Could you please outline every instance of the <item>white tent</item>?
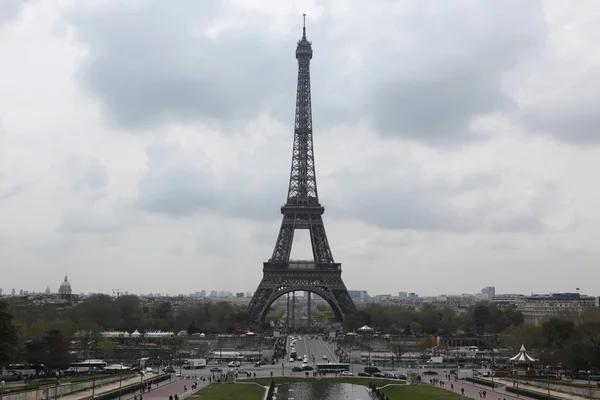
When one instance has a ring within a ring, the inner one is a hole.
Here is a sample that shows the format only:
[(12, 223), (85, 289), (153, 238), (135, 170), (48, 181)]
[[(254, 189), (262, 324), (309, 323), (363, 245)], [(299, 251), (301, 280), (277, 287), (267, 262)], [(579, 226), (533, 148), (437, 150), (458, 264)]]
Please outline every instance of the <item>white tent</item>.
[(138, 332), (137, 328), (131, 335), (131, 337), (139, 337), (141, 336), (140, 332)]
[(365, 325), (357, 329), (358, 332), (365, 333), (373, 332), (375, 330), (367, 325)]
[(532, 363), (537, 361), (538, 360), (528, 354), (524, 345), (522, 343), (522, 345), (518, 354), (511, 358), (510, 359), (511, 362), (520, 363)]

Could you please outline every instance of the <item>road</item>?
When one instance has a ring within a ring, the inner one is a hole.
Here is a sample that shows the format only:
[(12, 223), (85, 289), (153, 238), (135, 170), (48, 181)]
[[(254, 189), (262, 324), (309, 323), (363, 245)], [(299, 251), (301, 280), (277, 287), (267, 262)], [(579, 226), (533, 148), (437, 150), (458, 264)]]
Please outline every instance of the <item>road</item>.
[[(300, 366), (302, 363), (302, 359), (305, 355), (308, 357), (309, 363), (313, 365), (317, 363), (330, 361), (337, 362), (335, 355), (329, 348), (325, 342), (317, 338), (308, 339), (309, 336), (300, 336), (298, 338), (293, 346), (301, 360), (290, 363), (289, 357), (286, 361), (292, 366)], [(288, 354), (291, 354), (292, 343), (293, 341), (288, 338)], [(327, 360), (323, 359), (323, 356), (327, 356)]]
[[(305, 334), (301, 339), (297, 339), (293, 346), (301, 359), (306, 354), (311, 365), (325, 361), (322, 356), (327, 355), (328, 361), (334, 362), (338, 361), (327, 342), (313, 338), (309, 340)], [(290, 362), (288, 358), (275, 365), (267, 365), (255, 368), (254, 363), (245, 363), (239, 369), (243, 372), (250, 372), (258, 377), (279, 376), (304, 376), (305, 372), (292, 372), (293, 367), (302, 365), (302, 360)], [(464, 388), (466, 397), (479, 399), (479, 391), (486, 390), (487, 394), (486, 398), (492, 400), (500, 399), (505, 400), (529, 400), (521, 395), (517, 398), (516, 396), (503, 391), (493, 392), (489, 387), (477, 386), (464, 381), (454, 382), (454, 392), (461, 394), (459, 389)], [(170, 394), (179, 393), (180, 399), (183, 392), (183, 386), (187, 385), (189, 389), (193, 379), (182, 379), (172, 384), (156, 390), (144, 396), (144, 400), (166, 400)], [(207, 377), (213, 375), (208, 368), (195, 370), (180, 370), (184, 377), (188, 376)], [(439, 375), (423, 376), (424, 381), (431, 379), (443, 379), (445, 374), (441, 370)], [(357, 364), (350, 366), (355, 375), (363, 370), (364, 366)], [(402, 368), (396, 368), (392, 371), (386, 368), (386, 372), (393, 372), (403, 374), (408, 374), (409, 370)], [(291, 352), (291, 341), (288, 337), (287, 345), (288, 356)], [(450, 382), (447, 381), (444, 389), (450, 390)], [(228, 370), (227, 366), (222, 366), (223, 372)], [(202, 380), (198, 380), (199, 386)]]

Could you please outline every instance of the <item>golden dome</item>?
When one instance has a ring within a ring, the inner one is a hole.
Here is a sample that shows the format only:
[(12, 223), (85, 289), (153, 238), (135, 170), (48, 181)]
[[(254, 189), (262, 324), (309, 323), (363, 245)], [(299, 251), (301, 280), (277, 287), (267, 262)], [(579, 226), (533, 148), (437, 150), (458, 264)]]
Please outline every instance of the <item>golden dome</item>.
[(64, 280), (61, 284), (60, 287), (63, 288), (69, 287), (71, 286), (69, 282), (68, 283), (68, 278), (66, 274)]

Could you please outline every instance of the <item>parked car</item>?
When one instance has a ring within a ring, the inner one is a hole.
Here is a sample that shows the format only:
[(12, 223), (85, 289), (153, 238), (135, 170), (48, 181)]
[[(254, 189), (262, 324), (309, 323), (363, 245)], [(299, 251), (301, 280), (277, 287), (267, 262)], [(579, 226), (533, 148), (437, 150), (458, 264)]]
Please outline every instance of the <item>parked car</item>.
[(223, 370), (219, 367), (212, 367), (211, 369), (210, 367), (210, 372), (217, 373), (223, 372), (221, 371)]

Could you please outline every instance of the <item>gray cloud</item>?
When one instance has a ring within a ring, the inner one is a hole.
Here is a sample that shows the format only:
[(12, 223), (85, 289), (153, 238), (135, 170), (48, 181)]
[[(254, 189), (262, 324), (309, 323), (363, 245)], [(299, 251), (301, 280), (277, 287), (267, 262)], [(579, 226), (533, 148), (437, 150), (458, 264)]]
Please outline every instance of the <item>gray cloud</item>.
[[(442, 11), (435, 7), (414, 7), (397, 22), (400, 29), (397, 36), (384, 44), (378, 67), (374, 67), (378, 76), (371, 88), (370, 96), (371, 102), (370, 113), (374, 125), (381, 132), (395, 136), (400, 136), (437, 145), (460, 143), (473, 139), (468, 126), (473, 117), (493, 112), (510, 110), (515, 107), (511, 98), (502, 88), (503, 75), (518, 64), (521, 59), (537, 53), (543, 45), (544, 37), (542, 5), (536, 1), (525, 4), (517, 1), (496, 3), (484, 2), (472, 4), (467, 11), (452, 4)], [(408, 49), (414, 48), (414, 53)]]
[[(239, 175), (233, 179), (229, 177), (216, 177), (200, 154), (196, 156), (195, 162), (190, 161), (189, 154), (185, 154), (185, 149), (179, 144), (168, 144), (158, 141), (147, 148), (148, 162), (148, 171), (140, 181), (137, 188), (137, 196), (132, 207), (148, 212), (179, 218), (205, 212), (217, 212), (230, 217), (253, 220), (273, 219), (275, 207), (280, 203), (275, 200), (281, 198), (284, 189), (276, 190), (268, 186), (261, 187), (260, 177)], [(260, 191), (261, 195), (257, 196), (256, 190)]]
[[(504, 183), (500, 172), (484, 171), (467, 175), (457, 181), (443, 176), (430, 178), (416, 165), (383, 158), (368, 167), (357, 170), (346, 168), (324, 178), (334, 183), (337, 190), (326, 200), (327, 216), (338, 219), (359, 219), (386, 229), (462, 232), (480, 231), (503, 232), (540, 232), (544, 230), (543, 216), (554, 213), (560, 190), (550, 184), (543, 184), (536, 189), (538, 193), (524, 209), (507, 200), (494, 199), (484, 194), (499, 188)], [(134, 207), (143, 211), (178, 218), (204, 213), (218, 213), (225, 217), (261, 221), (277, 221), (281, 215), (276, 211), (281, 202), (285, 181), (261, 180), (262, 172), (256, 171), (247, 176), (243, 173), (216, 178), (208, 166), (204, 166), (200, 155), (200, 165), (192, 163), (181, 145), (158, 142), (148, 148), (148, 171), (139, 184)], [(462, 204), (459, 197), (474, 193), (477, 200)], [(452, 202), (457, 199), (457, 205)]]
[(0, 29), (5, 23), (17, 18), (18, 17), (25, 2), (24, 0), (2, 0), (0, 3)]
[(126, 8), (118, 6), (71, 14), (71, 21), (77, 28), (79, 38), (89, 46), (90, 54), (81, 73), (82, 84), (99, 99), (106, 117), (112, 124), (131, 130), (151, 129), (172, 122), (194, 122), (199, 120), (229, 127), (236, 122), (245, 122), (254, 117), (256, 113), (275, 104), (285, 76), (272, 71), (290, 70), (281, 65), (290, 60), (277, 56), (283, 52), (280, 43), (268, 44), (255, 32), (236, 32), (212, 39), (201, 34), (218, 14), (219, 8), (217, 1), (185, 1), (177, 6), (162, 2), (149, 2), (147, 6)]
[(600, 113), (598, 113), (598, 104), (600, 104), (600, 82), (598, 78), (599, 69), (593, 69), (590, 73), (580, 78), (579, 82), (567, 91), (559, 93), (552, 93), (518, 111), (517, 115), (529, 131), (549, 135), (561, 141), (581, 145), (600, 144)]
[(6, 188), (2, 189), (0, 189), (0, 201), (8, 199), (19, 196), (27, 187), (31, 185), (31, 182), (19, 182), (21, 183), (14, 184)]
[[(381, 133), (391, 137), (401, 137), (437, 145), (448, 145), (473, 139), (468, 126), (472, 118), (482, 114), (511, 109), (513, 100), (502, 91), (501, 77), (524, 57), (537, 51), (543, 42), (542, 10), (539, 1), (523, 2), (515, 1), (490, 4), (486, 1), (470, 5), (468, 11), (455, 5), (427, 7), (414, 3), (397, 12), (391, 2), (375, 15), (365, 14), (342, 36), (333, 26), (344, 22), (334, 20), (326, 2), (324, 15), (309, 27), (309, 36), (314, 40), (315, 58), (313, 71), (315, 123), (320, 129), (342, 122), (357, 122), (363, 116)], [(212, 2), (188, 2), (181, 8), (162, 2), (152, 2), (142, 7), (105, 7), (88, 12), (74, 12), (68, 18), (91, 53), (81, 73), (82, 83), (99, 101), (109, 122), (129, 130), (149, 130), (170, 122), (185, 123), (201, 121), (217, 125), (225, 131), (251, 119), (259, 112), (269, 110), (285, 122), (291, 120), (295, 79), (294, 43), (300, 31), (292, 30), (275, 36), (265, 28), (267, 15), (254, 15), (252, 26), (244, 25), (243, 30), (230, 28), (213, 39), (202, 35), (220, 16), (221, 9)], [(290, 17), (291, 26), (297, 27), (299, 19)], [(351, 50), (362, 56), (358, 60)]]

